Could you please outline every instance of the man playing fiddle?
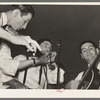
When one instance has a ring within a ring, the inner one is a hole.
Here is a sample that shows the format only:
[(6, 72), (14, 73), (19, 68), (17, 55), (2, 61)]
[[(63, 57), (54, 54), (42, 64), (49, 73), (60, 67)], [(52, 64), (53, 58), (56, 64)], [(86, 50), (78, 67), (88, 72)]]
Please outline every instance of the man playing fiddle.
[[(14, 77), (18, 69), (19, 70), (24, 69), (30, 66), (30, 65), (34, 66), (36, 62), (37, 63), (40, 63), (40, 58), (33, 60), (35, 59), (31, 59), (22, 61), (14, 60), (16, 59), (12, 58), (11, 54), (11, 50), (9, 46), (7, 45), (7, 41), (2, 41), (2, 42), (0, 46), (0, 88), (4, 88), (2, 89), (9, 87), (9, 86), (3, 84), (6, 82), (13, 79), (13, 75)], [(11, 30), (9, 33), (8, 31), (9, 29), (4, 30), (2, 27), (2, 31), (4, 32), (7, 32), (7, 33), (12, 34), (15, 36), (20, 36), (18, 33), (17, 35), (15, 31), (22, 29), (26, 29), (27, 25), (31, 19), (34, 14), (34, 11), (32, 6), (30, 5), (13, 5), (13, 8), (10, 10), (6, 12), (1, 14), (1, 18), (0, 21), (1, 21), (3, 25), (0, 26), (8, 25), (7, 28), (9, 25), (10, 29), (14, 30), (12, 33)], [(34, 46), (40, 50), (41, 50), (41, 49), (37, 42), (31, 39), (29, 38), (31, 37), (26, 37), (22, 36), (24, 38), (29, 42), (27, 43), (32, 43), (32, 45), (36, 45)], [(45, 57), (45, 59), (44, 57), (45, 62), (49, 59)], [(32, 51), (34, 50), (29, 50)]]

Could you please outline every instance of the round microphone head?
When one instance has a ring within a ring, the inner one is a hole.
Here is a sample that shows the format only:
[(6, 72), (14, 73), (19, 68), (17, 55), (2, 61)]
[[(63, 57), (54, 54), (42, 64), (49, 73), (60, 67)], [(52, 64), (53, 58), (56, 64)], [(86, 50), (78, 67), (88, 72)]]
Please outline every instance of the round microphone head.
[(57, 46), (60, 47), (61, 47), (62, 43), (62, 40), (58, 40), (57, 42)]
[(54, 70), (55, 70), (55, 66), (53, 65), (49, 65), (49, 69)]

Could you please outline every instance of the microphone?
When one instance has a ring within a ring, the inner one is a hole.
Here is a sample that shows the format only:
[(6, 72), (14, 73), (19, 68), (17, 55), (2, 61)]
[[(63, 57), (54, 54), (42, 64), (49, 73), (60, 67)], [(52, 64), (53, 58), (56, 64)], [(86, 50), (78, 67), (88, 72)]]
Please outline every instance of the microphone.
[(48, 64), (49, 68), (49, 69), (54, 70), (55, 68), (54, 64), (53, 66), (52, 63), (51, 59), (52, 55), (52, 53), (51, 51), (49, 55), (50, 59), (50, 63)]
[(58, 64), (57, 75), (57, 89), (59, 89), (60, 79), (60, 58), (61, 50), (62, 40), (58, 40), (57, 42), (58, 50), (58, 62), (57, 60)]
[(62, 40), (58, 40), (57, 42), (57, 46), (60, 47), (61, 47), (62, 43)]
[(49, 64), (49, 69), (54, 70), (55, 70), (55, 66), (51, 64)]

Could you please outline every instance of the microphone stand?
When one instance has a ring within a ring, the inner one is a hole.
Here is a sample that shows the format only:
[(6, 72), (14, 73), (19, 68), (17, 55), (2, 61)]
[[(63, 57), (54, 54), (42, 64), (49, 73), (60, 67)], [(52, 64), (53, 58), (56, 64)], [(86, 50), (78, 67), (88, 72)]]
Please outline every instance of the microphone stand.
[(58, 41), (57, 46), (58, 44), (58, 63), (57, 76), (57, 89), (61, 88), (59, 87), (60, 81), (60, 60), (61, 48), (62, 41)]

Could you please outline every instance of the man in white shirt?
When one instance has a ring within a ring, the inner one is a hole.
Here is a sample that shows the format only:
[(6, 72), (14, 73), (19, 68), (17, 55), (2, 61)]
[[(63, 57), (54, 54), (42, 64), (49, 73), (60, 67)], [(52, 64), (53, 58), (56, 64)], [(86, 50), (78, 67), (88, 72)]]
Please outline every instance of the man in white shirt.
[(35, 64), (47, 63), (46, 62), (48, 61), (48, 57), (44, 56), (43, 56), (39, 58), (27, 59), (29, 60), (26, 59), (22, 60), (22, 61), (11, 57), (11, 51), (8, 45), (4, 42), (1, 44), (0, 55), (0, 88), (3, 89), (1, 88), (5, 88), (9, 87), (2, 84), (4, 83), (12, 79), (13, 79), (13, 78), (18, 70), (22, 70), (26, 68), (30, 68), (28, 67), (33, 66), (34, 68)]
[[(37, 42), (39, 43), (42, 50), (42, 54), (46, 56), (50, 56), (47, 64), (43, 65), (40, 64), (35, 67), (28, 68), (26, 78), (25, 85), (32, 89), (47, 89), (47, 85), (48, 83), (51, 84), (57, 84), (57, 72), (58, 66), (55, 62), (55, 60), (57, 53), (54, 51), (52, 51), (52, 45), (50, 40), (48, 39), (42, 39)], [(58, 83), (63, 83), (64, 81), (64, 75), (65, 71), (64, 70), (60, 68), (59, 79), (60, 82)], [(26, 71), (22, 71), (20, 72), (18, 77), (19, 81), (23, 83), (25, 72)], [(39, 53), (35, 54), (39, 56)]]
[[(89, 67), (90, 67), (98, 55), (99, 51), (96, 45), (93, 41), (83, 41), (80, 46), (80, 49), (81, 57), (87, 62), (88, 66)], [(69, 88), (70, 87), (72, 89), (77, 89), (78, 85), (82, 78), (84, 71), (83, 71), (81, 72), (80, 72), (76, 78), (74, 79), (76, 80), (73, 80), (66, 85), (65, 88)], [(97, 67), (98, 73), (100, 70), (100, 63), (98, 63)]]
[[(11, 55), (11, 51), (9, 47), (6, 43), (7, 42), (2, 42), (0, 48), (0, 88), (5, 88), (7, 87), (3, 85), (3, 83), (8, 81), (12, 79), (13, 79), (13, 75), (14, 77), (18, 69), (19, 70), (24, 69), (28, 67), (33, 66), (34, 66), (36, 62), (37, 65), (39, 63), (43, 63), (49, 60), (48, 59), (47, 57), (41, 57), (43, 58), (42, 62), (41, 62), (41, 58), (30, 59), (28, 61), (27, 59), (23, 61), (19, 61), (12, 58)], [(31, 20), (32, 16), (32, 9), (29, 8), (32, 6), (28, 5), (14, 5), (14, 8), (12, 10), (5, 12), (7, 13), (3, 13), (2, 12), (0, 21), (1, 26), (3, 26), (7, 24), (9, 26), (7, 30), (6, 28), (7, 31), (5, 31), (5, 30), (1, 28), (2, 32), (6, 32), (9, 31), (9, 34), (12, 34), (16, 36), (19, 36), (17, 32), (14, 32), (17, 30), (24, 29), (25, 29), (29, 21)], [(28, 43), (31, 43), (32, 45), (33, 50), (37, 48), (41, 51), (41, 49), (37, 42), (33, 40), (30, 39), (30, 37), (24, 37)], [(14, 31), (12, 31), (12, 30), (16, 30)], [(35, 48), (34, 46), (35, 44)]]

